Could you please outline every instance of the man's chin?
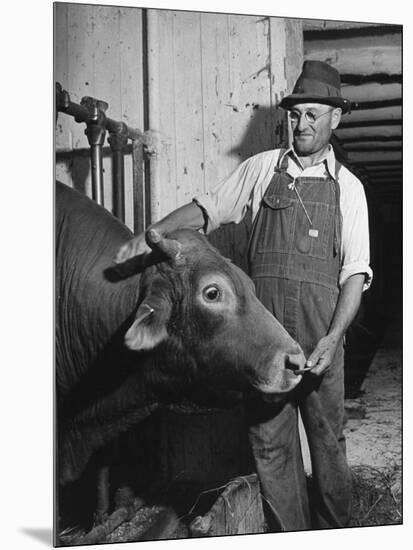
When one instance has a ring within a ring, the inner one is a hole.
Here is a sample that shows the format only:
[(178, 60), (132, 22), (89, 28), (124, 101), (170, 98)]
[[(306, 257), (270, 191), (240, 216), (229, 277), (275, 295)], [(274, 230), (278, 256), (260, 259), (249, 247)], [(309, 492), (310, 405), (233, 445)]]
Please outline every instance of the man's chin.
[(294, 149), (296, 153), (300, 156), (307, 156), (311, 154), (312, 153), (312, 149), (310, 145), (311, 144), (307, 144), (300, 142), (301, 143), (294, 142)]

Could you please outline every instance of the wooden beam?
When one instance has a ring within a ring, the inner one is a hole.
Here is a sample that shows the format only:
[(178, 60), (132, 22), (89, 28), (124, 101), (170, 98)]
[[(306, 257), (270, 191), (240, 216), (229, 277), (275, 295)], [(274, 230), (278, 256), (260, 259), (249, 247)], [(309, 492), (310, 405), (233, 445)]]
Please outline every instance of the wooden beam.
[(352, 151), (356, 151), (381, 150), (385, 151), (392, 150), (402, 150), (401, 141), (394, 142), (384, 141), (374, 140), (376, 141), (354, 141), (350, 143), (342, 143), (344, 150), (349, 152)]
[(386, 121), (393, 120), (397, 120), (401, 119), (402, 115), (402, 110), (401, 106), (393, 106), (391, 107), (382, 107), (375, 109), (369, 109), (352, 111), (350, 114), (347, 114), (342, 117), (342, 123), (344, 124), (357, 122), (374, 121)]
[(359, 22), (343, 21), (336, 21), (317, 19), (303, 19), (303, 29), (305, 32), (310, 31), (321, 31), (336, 30), (361, 29), (366, 29), (372, 32), (377, 28), (383, 28), (393, 27), (393, 25), (384, 25), (380, 23)]
[(399, 161), (393, 162), (394, 161), (390, 162), (383, 163), (385, 162), (371, 162), (367, 164), (363, 167), (367, 174), (369, 174), (373, 171), (378, 170), (400, 170), (402, 165)]
[(401, 126), (402, 122), (402, 118), (396, 119), (390, 119), (384, 120), (386, 119), (370, 120), (354, 120), (354, 117), (352, 121), (347, 122), (348, 118), (340, 123), (340, 128), (353, 128), (381, 126), (385, 125), (388, 126)]
[(364, 164), (362, 163), (367, 163), (370, 161), (379, 161), (383, 162), (392, 161), (396, 161), (401, 162), (402, 158), (402, 151), (390, 151), (388, 152), (354, 152), (348, 154), (348, 159), (350, 163), (354, 162)]
[(376, 165), (377, 166), (383, 164), (391, 164), (391, 163), (395, 166), (401, 166), (401, 154), (396, 155), (394, 159), (384, 159), (383, 156), (385, 155), (378, 155), (374, 153), (370, 155), (367, 153), (361, 154), (353, 153), (349, 153), (349, 164), (359, 164), (366, 167), (370, 165), (372, 166)]
[(368, 166), (367, 165), (365, 169), (367, 174), (370, 175), (378, 173), (395, 172), (402, 173), (402, 167), (399, 163), (399, 166), (382, 164), (384, 165), (378, 165)]
[(402, 84), (402, 74), (389, 74), (383, 73), (361, 74), (356, 73), (354, 70), (349, 73), (340, 73), (341, 81), (342, 85), (351, 85), (357, 86), (372, 83), (386, 84), (395, 83)]
[(379, 99), (375, 98), (370, 101), (360, 101), (352, 103), (352, 111), (359, 110), (367, 110), (378, 109), (388, 107), (401, 106), (402, 102), (401, 97), (400, 98), (384, 99)]
[(401, 139), (402, 129), (402, 125), (378, 125), (370, 127), (360, 126), (362, 127), (343, 127), (343, 123), (344, 117), (339, 127), (334, 132), (342, 143), (349, 139), (383, 139), (394, 139), (398, 138)]
[(401, 51), (399, 47), (384, 47), (366, 48), (361, 50), (358, 48), (348, 48), (344, 50), (328, 49), (310, 50), (305, 53), (305, 60), (319, 60), (330, 64), (339, 71), (340, 74), (372, 75), (378, 74), (397, 75), (401, 75)]
[(347, 144), (358, 144), (372, 142), (377, 139), (379, 142), (389, 144), (397, 144), (401, 146), (402, 139), (401, 135), (397, 136), (392, 136), (386, 137), (377, 135), (360, 137), (356, 132), (352, 137), (340, 138), (340, 143), (344, 146)]
[(394, 174), (387, 172), (388, 173), (385, 172), (381, 173), (373, 173), (368, 176), (368, 180), (371, 181), (379, 181), (385, 179), (392, 180), (390, 181), (395, 181), (397, 180), (401, 182), (403, 179), (402, 174), (398, 173), (400, 172), (395, 172)]
[[(320, 40), (305, 40), (304, 56), (317, 52), (335, 51), (337, 56), (344, 55), (349, 51), (356, 50), (367, 53), (368, 52), (379, 51), (388, 52), (389, 48), (395, 48), (401, 56), (401, 49), (402, 37), (400, 32), (393, 32), (389, 31), (384, 33), (380, 36), (376, 36), (372, 31), (358, 36), (350, 37), (346, 34), (343, 36), (336, 32), (332, 33), (330, 38), (326, 33), (320, 34)], [(353, 60), (353, 68), (354, 62), (359, 63), (360, 59), (356, 57)]]
[(370, 82), (359, 85), (342, 84), (342, 96), (353, 102), (361, 102), (375, 100), (385, 100), (397, 98), (401, 98), (402, 94), (402, 84), (393, 82), (387, 83)]

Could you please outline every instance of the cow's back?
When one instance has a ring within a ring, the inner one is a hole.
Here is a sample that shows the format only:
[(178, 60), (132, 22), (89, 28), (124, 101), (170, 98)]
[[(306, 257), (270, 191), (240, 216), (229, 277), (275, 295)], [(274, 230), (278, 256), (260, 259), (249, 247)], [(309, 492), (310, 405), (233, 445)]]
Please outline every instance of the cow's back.
[(56, 344), (57, 388), (63, 394), (67, 393), (94, 364), (96, 358), (113, 338), (115, 334), (131, 313), (136, 301), (139, 276), (123, 281), (110, 281), (106, 275), (108, 268), (113, 267), (113, 259), (120, 246), (132, 237), (132, 233), (107, 211), (80, 193), (61, 183), (57, 183), (55, 200), (56, 210), (56, 226), (55, 239), (56, 243), (55, 272), (56, 296)]

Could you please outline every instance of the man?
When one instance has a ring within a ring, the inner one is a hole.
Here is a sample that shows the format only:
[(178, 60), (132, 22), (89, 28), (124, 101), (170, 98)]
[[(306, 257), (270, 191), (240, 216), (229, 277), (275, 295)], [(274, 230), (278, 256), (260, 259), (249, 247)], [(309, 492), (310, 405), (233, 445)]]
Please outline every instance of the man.
[[(293, 133), (293, 146), (287, 150), (266, 151), (243, 162), (233, 174), (209, 193), (195, 198), (193, 202), (178, 209), (154, 225), (159, 232), (167, 233), (179, 227), (189, 227), (209, 232), (225, 223), (241, 221), (248, 208), (252, 209), (253, 226), (249, 249), (250, 275), (255, 283), (258, 297), (300, 344), (307, 358), (306, 371), (302, 381), (283, 403), (263, 403), (259, 396), (247, 397), (250, 425), (250, 438), (264, 498), (270, 512), (270, 527), (275, 530), (299, 530), (314, 527), (340, 527), (348, 524), (351, 504), (351, 480), (346, 458), (343, 431), (344, 403), (344, 334), (358, 309), (363, 289), (367, 289), (373, 276), (369, 264), (369, 239), (366, 201), (363, 188), (358, 179), (337, 162), (329, 140), (343, 113), (349, 112), (350, 102), (341, 96), (340, 76), (334, 68), (320, 61), (306, 61), (292, 94), (282, 99), (281, 106), (288, 110)], [(301, 452), (298, 429), (298, 409), (301, 413), (310, 449), (312, 470), (312, 489), (309, 497)], [(119, 251), (117, 261), (149, 251), (141, 234)]]

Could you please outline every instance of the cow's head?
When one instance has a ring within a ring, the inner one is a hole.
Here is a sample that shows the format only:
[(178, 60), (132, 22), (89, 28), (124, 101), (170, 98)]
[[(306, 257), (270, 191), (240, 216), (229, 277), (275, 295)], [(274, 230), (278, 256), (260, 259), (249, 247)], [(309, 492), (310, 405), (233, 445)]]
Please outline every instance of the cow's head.
[(300, 382), (302, 376), (294, 374), (294, 369), (304, 367), (305, 358), (299, 346), (256, 297), (253, 283), (240, 269), (219, 254), (206, 239), (197, 232), (186, 230), (176, 231), (167, 238), (162, 237), (152, 229), (147, 235), (147, 241), (156, 256), (162, 255), (167, 260), (147, 268), (141, 279), (139, 304), (135, 320), (125, 335), (125, 343), (130, 350), (142, 351), (157, 348), (159, 344), (181, 350), (191, 366), (190, 372), (181, 365), (175, 374), (190, 377), (197, 382), (204, 380), (215, 381), (220, 385), (236, 388), (252, 386), (261, 392), (274, 396), (286, 394)]

